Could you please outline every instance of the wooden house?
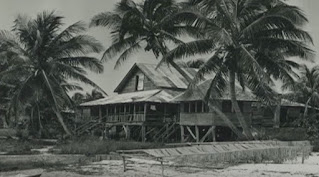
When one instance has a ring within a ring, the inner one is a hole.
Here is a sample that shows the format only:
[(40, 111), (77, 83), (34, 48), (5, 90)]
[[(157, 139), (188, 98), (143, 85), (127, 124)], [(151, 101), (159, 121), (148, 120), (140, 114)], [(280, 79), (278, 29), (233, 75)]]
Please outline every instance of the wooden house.
[[(157, 141), (163, 139), (167, 139), (176, 134), (177, 129), (176, 129), (179, 118), (179, 104), (172, 101), (175, 97), (185, 91), (188, 86), (187, 80), (175, 69), (166, 65), (164, 65), (156, 69), (156, 65), (150, 64), (143, 64), (139, 63), (134, 65), (115, 89), (116, 95), (94, 101), (81, 104), (82, 109), (81, 112), (82, 117), (90, 117), (86, 120), (89, 120), (93, 117), (95, 117), (104, 124), (106, 129), (105, 132), (114, 136), (121, 136), (117, 134), (125, 133), (125, 137), (143, 141)], [(194, 77), (196, 70), (188, 68), (182, 68), (190, 77)], [(97, 126), (98, 123), (91, 123), (91, 127)], [(83, 128), (79, 127), (79, 129), (85, 130), (85, 125)]]
[[(132, 139), (140, 141), (163, 141), (167, 142), (178, 141), (186, 142), (187, 141), (218, 141), (231, 140), (234, 136), (223, 121), (212, 111), (208, 107), (202, 100), (203, 94), (207, 92), (208, 86), (211, 80), (207, 79), (198, 85), (198, 91), (194, 90), (190, 93), (187, 89), (189, 84), (185, 78), (175, 69), (167, 65), (163, 65), (158, 68), (152, 64), (145, 64), (139, 63), (134, 65), (115, 89), (116, 95), (101, 99), (81, 104), (81, 109), (79, 115), (81, 120), (87, 122), (77, 128), (77, 133), (80, 134), (98, 127), (103, 128), (105, 136), (109, 138), (123, 138)], [(239, 105), (250, 127), (277, 127), (284, 126), (301, 115), (303, 106), (302, 104), (290, 102), (286, 100), (282, 100), (280, 105), (268, 107), (259, 102), (248, 88), (244, 92), (240, 86), (236, 86), (236, 93)], [(240, 128), (240, 126), (231, 105), (229, 92), (227, 89), (222, 97), (215, 100), (216, 106), (226, 114), (234, 124)], [(196, 69), (190, 68), (182, 68), (184, 72), (188, 74), (191, 79), (196, 75)], [(275, 114), (276, 107), (280, 114)]]

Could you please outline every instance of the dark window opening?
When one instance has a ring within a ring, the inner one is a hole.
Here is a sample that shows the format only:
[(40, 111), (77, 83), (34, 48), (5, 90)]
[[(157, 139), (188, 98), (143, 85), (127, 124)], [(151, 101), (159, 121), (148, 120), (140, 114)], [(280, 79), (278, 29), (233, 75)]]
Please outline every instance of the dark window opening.
[(195, 112), (196, 102), (190, 102), (190, 113), (194, 113)]
[(144, 75), (136, 75), (135, 80), (135, 89), (136, 91), (140, 91), (144, 89)]
[(232, 105), (230, 101), (223, 101), (222, 104), (222, 112), (228, 113), (232, 112)]
[(201, 113), (199, 112), (203, 112), (203, 104), (200, 100), (199, 102), (197, 102), (196, 108), (196, 112)]
[(184, 108), (183, 112), (188, 113), (189, 113), (189, 103), (184, 103)]

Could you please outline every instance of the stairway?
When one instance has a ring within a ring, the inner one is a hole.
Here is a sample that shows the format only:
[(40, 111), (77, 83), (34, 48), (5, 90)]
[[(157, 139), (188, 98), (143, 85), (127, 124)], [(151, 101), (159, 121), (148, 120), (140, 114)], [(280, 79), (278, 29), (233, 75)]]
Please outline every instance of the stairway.
[(158, 132), (157, 130), (154, 136), (153, 134), (153, 138), (152, 138), (154, 142), (167, 142), (168, 139), (178, 130), (179, 126), (174, 122), (172, 123), (166, 123)]
[(97, 129), (102, 128), (102, 123), (95, 119), (96, 120), (91, 120), (83, 124), (82, 125), (75, 129), (75, 134), (78, 136), (80, 136), (84, 134), (89, 134), (91, 133), (93, 129)]

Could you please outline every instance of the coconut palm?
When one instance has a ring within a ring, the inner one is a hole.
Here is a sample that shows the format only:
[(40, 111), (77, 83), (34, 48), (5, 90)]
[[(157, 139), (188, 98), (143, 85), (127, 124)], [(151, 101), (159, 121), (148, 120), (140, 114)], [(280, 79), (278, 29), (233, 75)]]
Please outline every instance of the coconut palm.
[[(164, 56), (169, 52), (168, 43), (177, 44), (184, 44), (183, 41), (179, 40), (177, 36), (186, 34), (195, 37), (201, 36), (202, 32), (196, 27), (182, 23), (183, 21), (187, 22), (188, 21), (182, 18), (189, 12), (185, 12), (172, 0), (145, 0), (142, 4), (138, 4), (131, 0), (122, 0), (117, 5), (113, 12), (100, 13), (92, 18), (90, 26), (100, 26), (109, 28), (112, 30), (113, 44), (104, 52), (102, 60), (106, 60), (114, 58), (117, 54), (121, 54), (117, 60), (115, 67), (117, 67), (134, 53), (143, 49), (146, 51), (152, 51), (157, 59), (160, 55)], [(218, 114), (240, 138), (241, 134), (231, 121), (219, 110), (211, 104), (209, 104), (210, 108)], [(169, 60), (168, 63), (183, 75), (190, 83), (192, 80), (173, 60)], [(159, 63), (162, 64), (164, 60)]]
[[(194, 41), (182, 44), (169, 52), (163, 59), (167, 62), (187, 56), (212, 53), (212, 55), (199, 70), (195, 82), (202, 79), (204, 75), (209, 73), (214, 72), (215, 76), (211, 84), (210, 90), (214, 92), (215, 97), (223, 92), (228, 85), (230, 90), (232, 105), (247, 138), (252, 139), (251, 132), (239, 108), (235, 92), (235, 81), (237, 80), (243, 88), (248, 87), (260, 98), (271, 102), (276, 95), (269, 86), (273, 83), (271, 77), (282, 80), (285, 82), (293, 82), (296, 74), (293, 69), (299, 66), (288, 58), (294, 56), (309, 60), (313, 57), (313, 51), (306, 45), (313, 42), (308, 33), (300, 28), (307, 22), (307, 19), (301, 10), (297, 7), (289, 5), (282, 1), (278, 0), (191, 0), (185, 3), (188, 8), (180, 18), (188, 24), (193, 26), (202, 28), (206, 35)], [(205, 96), (210, 98), (210, 93)]]
[(116, 6), (113, 12), (106, 12), (98, 14), (92, 18), (90, 26), (94, 27), (95, 26), (107, 27), (111, 29), (112, 38), (113, 38), (112, 45), (104, 52), (102, 60), (106, 60), (111, 59), (120, 54), (119, 58), (117, 60), (115, 67), (117, 67), (133, 54), (141, 50), (153, 52), (156, 58), (163, 54), (167, 53), (169, 49), (166, 44), (170, 43), (174, 45), (184, 43), (176, 37), (185, 34), (195, 34), (194, 28), (190, 26), (180, 25), (179, 21), (174, 21), (174, 19), (168, 17), (178, 11), (179, 7), (174, 0), (146, 0), (141, 3), (136, 3), (132, 0), (121, 0)]
[[(33, 19), (23, 16), (18, 16), (14, 22), (13, 31), (0, 31), (0, 53), (8, 60), (15, 60), (14, 65), (0, 72), (0, 80), (3, 81), (13, 78), (19, 78), (20, 82), (16, 84), (15, 88), (11, 90), (12, 97), (10, 102), (16, 113), (19, 106), (25, 105), (33, 99), (37, 98), (47, 102), (51, 107), (67, 135), (71, 135), (71, 133), (65, 124), (60, 111), (66, 103), (71, 104), (70, 99), (66, 92), (80, 88), (78, 85), (69, 83), (69, 80), (79, 81), (97, 88), (99, 88), (96, 84), (86, 77), (85, 68), (100, 74), (103, 70), (103, 66), (97, 58), (85, 56), (88, 54), (100, 52), (104, 49), (101, 44), (94, 38), (86, 35), (80, 34), (86, 31), (85, 23), (77, 22), (62, 30), (62, 24), (63, 17), (57, 15), (53, 12), (44, 12), (39, 14)], [(41, 94), (41, 98), (36, 96)]]
[(319, 66), (315, 66), (311, 69), (309, 68), (305, 65), (304, 64), (301, 68), (301, 75), (299, 79), (294, 83), (285, 83), (283, 86), (284, 89), (288, 89), (292, 91), (292, 92), (285, 95), (286, 96), (294, 101), (305, 103), (305, 108), (303, 118), (307, 117), (309, 105), (313, 106), (317, 106), (319, 103)]

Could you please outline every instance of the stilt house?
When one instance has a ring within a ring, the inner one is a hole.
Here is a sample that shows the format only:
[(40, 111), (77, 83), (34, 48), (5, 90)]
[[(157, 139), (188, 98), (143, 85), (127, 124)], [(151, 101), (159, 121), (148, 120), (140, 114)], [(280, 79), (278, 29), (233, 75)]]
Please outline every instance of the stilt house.
[[(81, 108), (79, 114), (80, 120), (87, 122), (76, 129), (77, 133), (80, 134), (99, 128), (103, 129), (104, 136), (115, 139), (124, 138), (143, 142), (149, 141), (175, 142), (180, 141), (184, 142), (191, 141), (199, 142), (208, 141), (218, 141), (231, 140), (235, 138), (231, 131), (223, 121), (212, 111), (208, 107), (202, 100), (202, 94), (206, 92), (209, 85), (209, 78), (198, 85), (198, 92), (194, 91), (190, 94), (187, 90), (189, 84), (182, 74), (174, 68), (167, 65), (163, 65), (156, 69), (156, 65), (138, 63), (133, 66), (115, 89), (116, 95), (101, 99), (81, 104)], [(271, 107), (266, 107), (260, 102), (255, 97), (249, 90), (243, 91), (240, 86), (236, 86), (237, 98), (241, 109), (247, 122), (250, 127), (275, 127), (286, 126), (301, 115), (303, 107), (302, 104), (282, 100), (281, 104)], [(236, 126), (240, 128), (240, 126), (231, 105), (229, 92), (227, 89), (223, 96), (215, 101), (217, 107), (225, 113)], [(197, 71), (192, 68), (181, 68), (190, 78), (194, 77)], [(280, 112), (275, 116), (275, 106)]]

